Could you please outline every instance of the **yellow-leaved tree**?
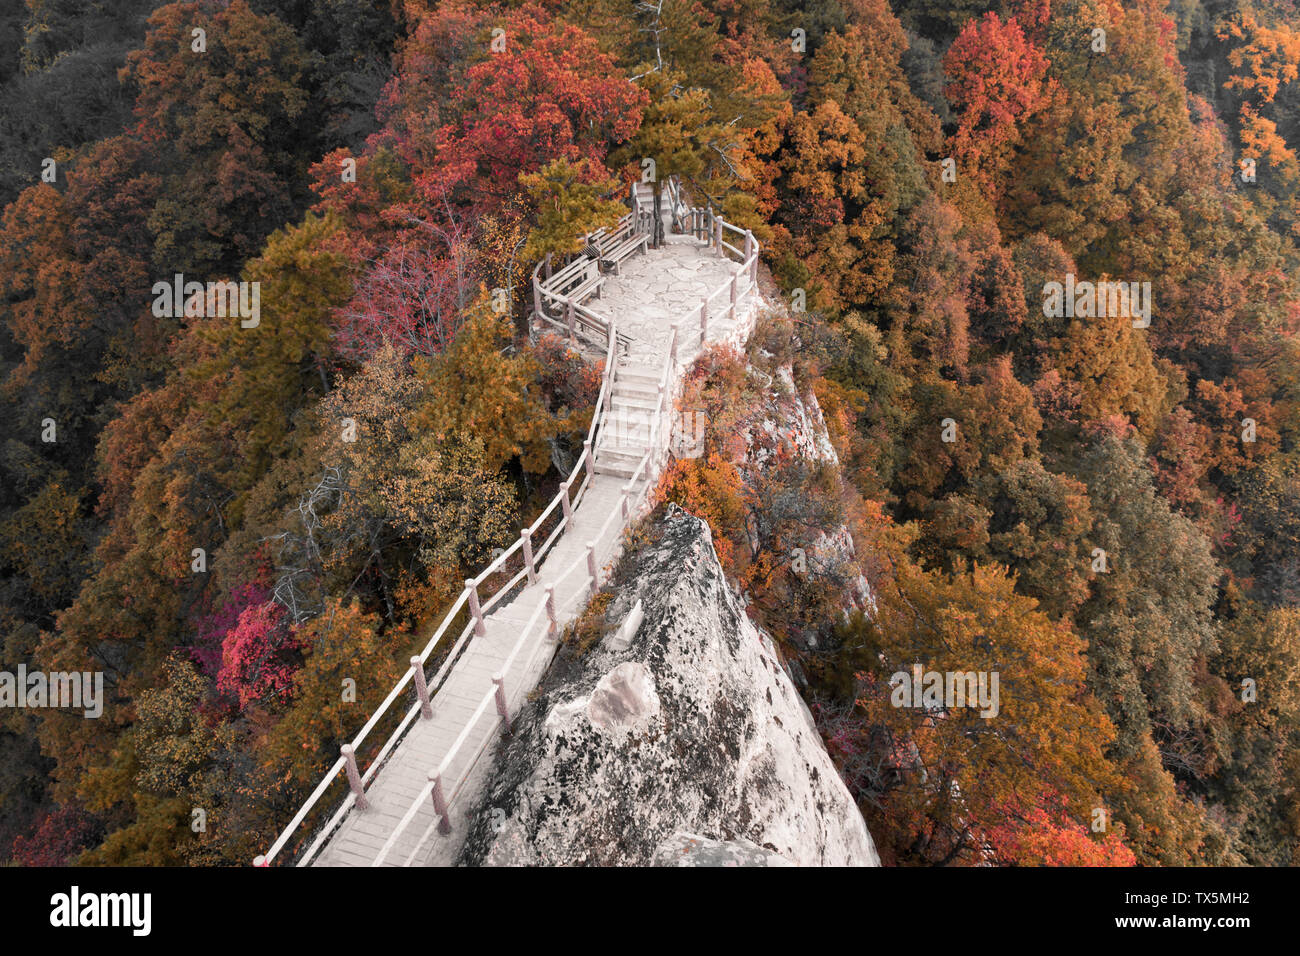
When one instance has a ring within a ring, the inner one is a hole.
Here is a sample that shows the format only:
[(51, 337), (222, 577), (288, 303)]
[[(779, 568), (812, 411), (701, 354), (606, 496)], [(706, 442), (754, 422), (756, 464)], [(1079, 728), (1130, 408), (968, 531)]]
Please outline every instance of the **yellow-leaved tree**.
[(488, 296), (480, 295), (467, 311), (465, 319), (452, 344), (439, 356), (416, 358), (415, 368), (427, 387), (424, 405), (415, 418), (416, 427), (425, 430), (440, 441), (457, 434), (471, 435), (482, 442), (484, 466), (494, 472), (518, 457), (525, 471), (540, 475), (548, 469), (551, 458), (551, 441), (561, 434), (581, 432), (590, 422), (589, 409), (558, 417), (549, 410), (542, 391), (540, 366), (531, 352), (514, 349), (509, 319), (493, 311)]
[[(926, 571), (903, 558), (877, 590), (877, 616), (849, 625), (865, 643), (861, 687), (853, 714), (844, 717), (837, 749), (855, 756), (850, 782), (869, 808), (873, 833), (901, 862), (940, 863), (979, 862), (986, 833), (1006, 823), (1007, 815), (1045, 791), (1056, 794), (1069, 818), (1085, 825), (1120, 783), (1103, 752), (1115, 734), (1110, 721), (1085, 687), (1085, 643), (1067, 622), (1050, 620), (1033, 599), (1016, 593), (1014, 576), (998, 564), (976, 565), (950, 575)], [(946, 693), (949, 675), (976, 675), (986, 693), (974, 706)], [(909, 692), (932, 684), (936, 674), (944, 691), (936, 698)]]

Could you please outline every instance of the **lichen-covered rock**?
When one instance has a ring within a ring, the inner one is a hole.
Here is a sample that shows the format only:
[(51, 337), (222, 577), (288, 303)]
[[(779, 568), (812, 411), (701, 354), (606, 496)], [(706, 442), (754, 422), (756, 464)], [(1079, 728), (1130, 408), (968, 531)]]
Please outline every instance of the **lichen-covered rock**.
[(602, 677), (587, 703), (586, 716), (592, 726), (611, 735), (627, 735), (649, 726), (660, 713), (660, 705), (653, 678), (645, 665), (639, 662), (626, 662), (618, 665)]
[[(627, 559), (636, 563), (607, 615), (611, 633), (583, 658), (558, 658), (534, 702), (519, 715), (462, 851), (461, 863), (495, 865), (643, 865), (691, 862), (695, 865), (770, 864), (772, 856), (800, 865), (879, 865), (867, 828), (823, 746), (811, 718), (769, 640), (756, 630), (727, 586), (705, 523), (671, 505), (657, 529), (660, 539)], [(612, 649), (614, 631), (638, 599), (644, 618), (625, 649)]]
[(783, 857), (743, 839), (724, 841), (713, 840), (680, 831), (659, 848), (653, 861), (656, 866), (738, 867), (743, 866), (792, 866), (790, 862)]

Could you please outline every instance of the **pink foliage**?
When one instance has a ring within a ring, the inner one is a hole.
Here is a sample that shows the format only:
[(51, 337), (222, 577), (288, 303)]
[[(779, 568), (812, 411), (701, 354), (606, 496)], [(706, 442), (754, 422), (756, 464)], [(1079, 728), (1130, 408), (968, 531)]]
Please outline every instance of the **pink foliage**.
[(223, 645), (226, 636), (235, 626), (244, 610), (251, 606), (265, 603), (270, 598), (270, 591), (259, 583), (240, 585), (232, 590), (217, 609), (212, 611), (199, 620), (196, 629), (196, 636), (190, 650), (191, 658), (199, 667), (202, 673), (209, 677), (216, 677), (222, 665)]
[(273, 601), (249, 606), (242, 611), (234, 628), (227, 633), (222, 646), (222, 664), (217, 683), (219, 691), (237, 696), (241, 710), (253, 702), (267, 702), (288, 697), (292, 688), (293, 677), (300, 663), (297, 653), (300, 646), (290, 633), (282, 606)]
[(363, 361), (387, 340), (406, 353), (430, 355), (441, 353), (459, 328), (458, 307), (469, 289), (469, 251), (452, 236), (450, 256), (443, 255), (448, 243), (435, 244), (428, 236), (408, 230), (402, 238), (371, 262), (351, 301), (336, 316), (336, 341), (340, 354), (355, 361)]

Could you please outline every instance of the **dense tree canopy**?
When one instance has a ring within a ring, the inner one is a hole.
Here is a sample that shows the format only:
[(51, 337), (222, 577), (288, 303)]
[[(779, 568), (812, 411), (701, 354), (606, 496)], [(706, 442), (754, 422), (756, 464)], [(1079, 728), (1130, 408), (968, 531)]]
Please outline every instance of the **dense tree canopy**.
[[(669, 462), (656, 493), (707, 518), (724, 568), (813, 701), (821, 729), (887, 860), (902, 864), (1282, 864), (1300, 861), (1300, 624), (1300, 17), (1289, 3), (1078, 0), (666, 0), (662, 3), (312, 0), (29, 0), (0, 12), (0, 415), (0, 645), (31, 667), (103, 671), (108, 697), (100, 721), (53, 709), (0, 717), (0, 852), (17, 863), (242, 864), (267, 842), (391, 685), (468, 576), (536, 514), (568, 475), (593, 413), (602, 359), (529, 323), (531, 267), (577, 253), (583, 235), (618, 221), (632, 182), (678, 176), (689, 194), (760, 236), (766, 274), (791, 301), (789, 315), (765, 320), (747, 352), (711, 351), (689, 372), (683, 404), (707, 413), (704, 455)], [(893, 705), (891, 679), (918, 662), (933, 670), (1001, 674), (1000, 713)], [(153, 287), (175, 278), (256, 285), (261, 318), (156, 311)], [(818, 410), (835, 453), (813, 455), (764, 424), (794, 397)], [(200, 804), (211, 819), (203, 833), (188, 824)]]

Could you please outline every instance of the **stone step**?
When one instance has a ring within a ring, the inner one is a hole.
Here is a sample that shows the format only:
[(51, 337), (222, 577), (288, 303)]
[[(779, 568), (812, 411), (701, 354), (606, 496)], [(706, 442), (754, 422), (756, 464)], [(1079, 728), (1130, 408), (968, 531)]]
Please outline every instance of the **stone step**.
[(603, 453), (598, 453), (595, 459), (595, 468), (598, 474), (612, 475), (624, 478), (631, 478), (635, 473), (640, 460), (611, 457)]
[(649, 446), (651, 436), (648, 434), (637, 436), (609, 436), (610, 440), (603, 444), (598, 444), (597, 451), (603, 453), (607, 449), (627, 450), (621, 457), (639, 459)]
[(611, 407), (615, 409), (630, 409), (647, 412), (652, 415), (658, 407), (657, 391), (653, 396), (637, 396), (625, 394), (614, 393), (611, 399)]
[(652, 436), (652, 424), (647, 421), (632, 421), (617, 420), (604, 422), (597, 437), (597, 447), (621, 446), (632, 447), (648, 444)]
[(597, 444), (596, 459), (599, 462), (602, 458), (609, 459), (629, 460), (638, 463), (648, 449), (648, 445), (638, 444), (614, 444)]
[(659, 404), (659, 394), (657, 388), (650, 390), (616, 390), (611, 397), (611, 407), (622, 407), (630, 403), (643, 403), (643, 407), (638, 407), (638, 411), (643, 411), (652, 416)]
[(602, 423), (612, 427), (630, 427), (643, 426), (653, 421), (658, 397), (643, 396), (611, 395), (609, 408), (602, 417)]
[(629, 397), (647, 398), (657, 400), (658, 392), (658, 383), (637, 379), (615, 378), (613, 396), (625, 395)]
[(634, 364), (630, 362), (617, 367), (614, 378), (616, 382), (623, 380), (629, 382), (642, 382), (657, 385), (662, 377), (662, 369), (640, 364)]

